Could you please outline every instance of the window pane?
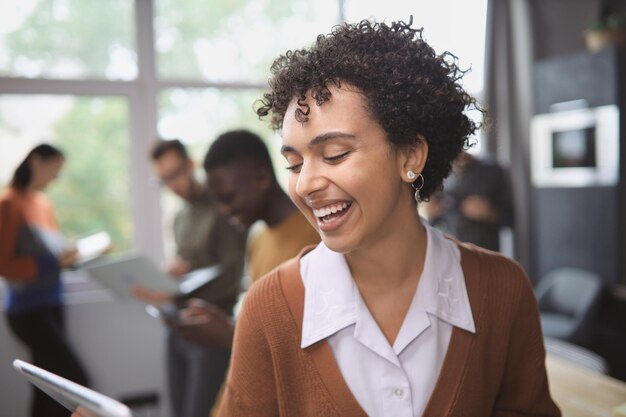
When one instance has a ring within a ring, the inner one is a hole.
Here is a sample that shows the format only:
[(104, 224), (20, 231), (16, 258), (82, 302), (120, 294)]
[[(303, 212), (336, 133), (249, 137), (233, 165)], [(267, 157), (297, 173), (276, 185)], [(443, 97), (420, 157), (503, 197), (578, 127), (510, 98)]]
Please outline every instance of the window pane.
[[(217, 136), (227, 130), (245, 128), (253, 131), (268, 141), (272, 138), (274, 134), (269, 127), (269, 121), (259, 119), (253, 108), (254, 102), (262, 97), (263, 90), (223, 89), (211, 88), (208, 89), (168, 89), (163, 91), (160, 96), (160, 105), (158, 129), (159, 135), (165, 138), (178, 138), (187, 144), (194, 158), (200, 161), (203, 157), (210, 143)], [(280, 145), (271, 140), (273, 148), (278, 152)]]
[(137, 70), (134, 42), (133, 0), (108, 0), (104, 2), (96, 0), (16, 0), (0, 2), (0, 76), (45, 77), (69, 79), (82, 78), (99, 78), (129, 80), (135, 78)]
[(183, 8), (177, 0), (156, 0), (156, 13), (155, 26), (159, 73), (162, 77), (178, 79), (202, 79), (216, 81), (266, 82), (269, 74), (269, 68), (275, 57), (289, 49), (300, 48), (311, 43), (319, 33), (330, 31), (331, 27), (338, 23), (338, 0), (236, 0), (217, 2), (208, 2), (204, 0), (188, 0)]
[(127, 104), (125, 99), (107, 97), (41, 96), (0, 95), (0, 189), (8, 184), (15, 169), (31, 148), (42, 142), (48, 142), (60, 147), (66, 155), (66, 163), (59, 179), (51, 185), (47, 192), (54, 204), (56, 216), (63, 234), (70, 239), (80, 237), (90, 233), (105, 230), (111, 235), (115, 248), (121, 250), (130, 248), (133, 233), (130, 215), (129, 146)]
[(352, 23), (365, 19), (374, 18), (378, 21), (390, 22), (400, 20), (408, 21), (412, 14), (415, 27), (424, 27), (424, 39), (434, 48), (437, 53), (441, 53), (447, 50), (458, 56), (461, 69), (471, 68), (471, 72), (464, 77), (464, 86), (469, 92), (479, 93), (483, 87), (486, 18), (487, 0), (468, 1), (464, 0), (442, 0), (438, 1), (420, 0), (408, 2), (404, 0), (345, 0), (345, 16), (347, 21)]

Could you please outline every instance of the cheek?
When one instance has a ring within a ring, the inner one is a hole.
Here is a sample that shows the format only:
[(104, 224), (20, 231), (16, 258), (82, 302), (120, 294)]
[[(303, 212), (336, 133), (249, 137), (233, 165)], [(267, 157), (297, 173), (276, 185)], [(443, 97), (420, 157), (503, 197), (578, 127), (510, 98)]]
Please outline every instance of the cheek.
[(291, 199), (297, 207), (307, 218), (315, 220), (311, 210), (302, 200), (296, 192), (297, 179), (297, 175), (290, 174), (288, 185), (288, 193)]
[(288, 183), (288, 193), (293, 202), (297, 204), (298, 199), (298, 196), (296, 192), (297, 179), (297, 175), (293, 174), (289, 174)]

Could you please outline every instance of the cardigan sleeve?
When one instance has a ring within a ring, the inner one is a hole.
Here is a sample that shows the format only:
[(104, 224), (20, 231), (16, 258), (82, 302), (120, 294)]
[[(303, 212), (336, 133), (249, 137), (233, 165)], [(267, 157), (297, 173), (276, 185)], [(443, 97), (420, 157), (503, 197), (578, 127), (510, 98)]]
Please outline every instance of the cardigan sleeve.
[(270, 344), (263, 328), (264, 321), (270, 318), (267, 309), (272, 307), (271, 297), (267, 297), (264, 288), (264, 282), (260, 282), (252, 286), (245, 299), (236, 324), (230, 368), (225, 386), (224, 394), (218, 413), (218, 417), (274, 417), (279, 415), (277, 403), (275, 373)]
[(504, 374), (492, 416), (497, 417), (514, 417), (527, 416), (557, 417), (562, 415), (550, 395), (545, 363), (545, 352), (542, 333), (536, 300), (529, 280), (519, 266), (514, 266), (512, 273), (522, 275), (518, 308), (514, 314)]
[(24, 226), (25, 222), (16, 203), (9, 199), (4, 199), (0, 201), (0, 275), (13, 280), (31, 281), (35, 279), (37, 274), (37, 259), (33, 256), (17, 256), (16, 253), (17, 242), (20, 228)]

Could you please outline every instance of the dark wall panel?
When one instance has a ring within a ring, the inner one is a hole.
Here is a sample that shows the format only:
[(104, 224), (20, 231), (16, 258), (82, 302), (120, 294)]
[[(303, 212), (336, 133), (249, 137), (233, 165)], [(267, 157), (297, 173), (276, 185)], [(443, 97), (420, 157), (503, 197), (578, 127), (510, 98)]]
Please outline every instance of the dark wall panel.
[[(622, 240), (620, 233), (622, 222), (620, 195), (621, 183), (614, 186), (566, 188), (533, 188), (534, 202), (533, 251), (535, 281), (554, 268), (566, 266), (583, 268), (596, 272), (602, 276), (605, 282), (613, 284), (622, 281), (620, 274), (623, 266), (620, 260)], [(553, 103), (584, 99), (591, 108), (614, 103), (620, 106), (619, 55), (617, 49), (607, 49), (594, 55), (584, 51), (573, 54), (549, 58), (536, 63), (534, 100), (535, 114), (551, 113)]]
[(618, 244), (618, 226), (616, 220), (618, 216), (618, 207), (617, 191), (615, 187), (589, 187), (585, 188), (548, 188), (536, 189), (536, 220), (536, 252), (538, 260), (538, 270), (539, 278), (557, 267), (577, 267), (596, 272), (608, 283), (615, 283), (618, 278), (619, 261)]
[(617, 72), (617, 50), (610, 48), (595, 54), (584, 52), (558, 57), (554, 57), (538, 62), (535, 67), (536, 88), (534, 94), (535, 114), (541, 114), (550, 112), (550, 106), (555, 103), (581, 99), (586, 99), (590, 107), (618, 103)]

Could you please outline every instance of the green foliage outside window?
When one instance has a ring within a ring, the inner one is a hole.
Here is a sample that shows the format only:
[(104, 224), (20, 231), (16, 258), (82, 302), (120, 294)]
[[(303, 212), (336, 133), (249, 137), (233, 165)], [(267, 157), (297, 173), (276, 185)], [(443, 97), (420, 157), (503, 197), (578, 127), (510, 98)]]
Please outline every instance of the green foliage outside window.
[(115, 245), (115, 249), (127, 249), (131, 246), (132, 228), (130, 217), (130, 181), (129, 177), (130, 151), (128, 133), (127, 108), (124, 100), (115, 98), (78, 98), (73, 108), (56, 125), (57, 140), (56, 144), (64, 150), (67, 160), (62, 176), (50, 191), (50, 196), (53, 201), (60, 226), (64, 234), (70, 237), (78, 237), (94, 232), (105, 230), (110, 234)]

